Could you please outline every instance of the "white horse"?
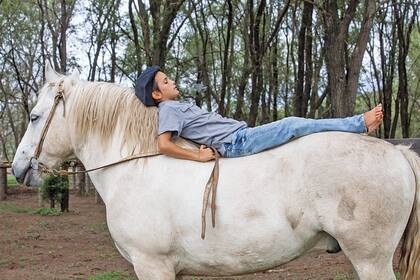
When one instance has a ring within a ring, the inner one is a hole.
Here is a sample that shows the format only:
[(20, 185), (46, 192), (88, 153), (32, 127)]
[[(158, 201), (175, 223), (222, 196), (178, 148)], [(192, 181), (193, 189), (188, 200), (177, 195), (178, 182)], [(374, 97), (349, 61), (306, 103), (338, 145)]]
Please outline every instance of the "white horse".
[[(392, 264), (393, 254), (405, 230), (402, 261), (402, 279), (420, 279), (420, 234), (419, 230), (420, 210), (420, 159), (415, 153), (402, 146), (394, 146), (382, 140), (356, 134), (330, 132), (315, 134), (300, 138), (280, 147), (247, 157), (230, 159), (220, 159), (220, 173), (217, 198), (216, 228), (208, 228), (205, 240), (200, 239), (202, 195), (204, 187), (214, 164), (174, 159), (163, 155), (136, 160), (93, 172), (89, 175), (105, 203), (108, 227), (117, 248), (133, 266), (138, 277), (147, 280), (172, 280), (181, 275), (227, 276), (262, 271), (293, 260), (323, 240), (333, 248), (338, 243), (352, 264), (360, 279), (395, 279)], [(47, 82), (41, 90), (38, 102), (31, 114), (31, 121), (16, 153), (13, 164), (14, 173), (20, 182), (25, 178), (33, 185), (39, 184), (39, 174), (29, 164), (52, 104), (59, 83), (63, 81), (65, 102), (59, 104), (51, 122), (39, 160), (51, 167), (72, 156), (79, 158), (88, 169), (116, 161), (130, 154), (156, 149), (156, 108), (145, 108), (136, 98), (132, 90), (113, 84), (81, 81), (76, 75), (64, 77), (48, 69)]]

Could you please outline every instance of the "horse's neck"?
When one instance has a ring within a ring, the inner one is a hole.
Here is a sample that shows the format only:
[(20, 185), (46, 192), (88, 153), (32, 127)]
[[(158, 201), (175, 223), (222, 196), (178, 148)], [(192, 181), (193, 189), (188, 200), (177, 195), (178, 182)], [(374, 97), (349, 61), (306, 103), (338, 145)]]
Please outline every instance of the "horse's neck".
[[(102, 142), (98, 137), (90, 137), (88, 141), (77, 147), (74, 152), (77, 158), (81, 161), (84, 166), (86, 170), (95, 168), (111, 163), (115, 162), (119, 160), (125, 156), (125, 151), (121, 151), (120, 146), (114, 141), (105, 146)], [(112, 191), (106, 183), (106, 178), (108, 171), (106, 168), (98, 171), (93, 171), (89, 173), (89, 176), (96, 189), (101, 196), (105, 203), (106, 202), (110, 192)]]

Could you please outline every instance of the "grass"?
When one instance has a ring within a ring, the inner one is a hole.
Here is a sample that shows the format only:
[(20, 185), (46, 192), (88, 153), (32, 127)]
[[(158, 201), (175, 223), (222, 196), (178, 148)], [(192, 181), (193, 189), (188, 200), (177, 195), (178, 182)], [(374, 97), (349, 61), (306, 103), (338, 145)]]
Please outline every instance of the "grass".
[(0, 202), (0, 214), (5, 213), (27, 213), (38, 214), (44, 216), (58, 216), (63, 214), (58, 210), (54, 208), (55, 209), (45, 208), (39, 208), (35, 210), (31, 208), (21, 207), (9, 202)]
[(121, 272), (106, 272), (98, 274), (97, 274), (93, 276), (89, 276), (88, 279), (89, 280), (137, 280), (137, 279), (125, 273)]
[(107, 224), (104, 221), (103, 223), (91, 224), (87, 226), (87, 229), (92, 233), (96, 234), (104, 232), (107, 232), (108, 230)]
[(0, 267), (7, 266), (13, 261), (10, 259), (0, 259)]
[(9, 187), (13, 187), (18, 186), (18, 184), (15, 177), (12, 175), (7, 175), (7, 186)]
[(350, 275), (346, 274), (344, 274), (340, 273), (340, 274), (335, 275), (333, 279), (334, 280), (353, 280), (353, 279)]
[(38, 214), (42, 216), (59, 216), (63, 213), (58, 210), (54, 208), (38, 208), (35, 212), (34, 210), (34, 214)]
[(20, 207), (12, 203), (4, 202), (0, 202), (0, 214), (3, 213), (29, 213), (33, 212), (33, 210), (32, 208), (28, 208)]

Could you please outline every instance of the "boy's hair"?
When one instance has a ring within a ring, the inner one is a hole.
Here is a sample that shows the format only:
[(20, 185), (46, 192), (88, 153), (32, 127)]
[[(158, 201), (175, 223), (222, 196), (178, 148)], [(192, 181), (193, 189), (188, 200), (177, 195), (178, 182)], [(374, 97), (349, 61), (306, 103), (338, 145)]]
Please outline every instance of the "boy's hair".
[(155, 91), (160, 91), (158, 85), (154, 79), (153, 81), (152, 92)]

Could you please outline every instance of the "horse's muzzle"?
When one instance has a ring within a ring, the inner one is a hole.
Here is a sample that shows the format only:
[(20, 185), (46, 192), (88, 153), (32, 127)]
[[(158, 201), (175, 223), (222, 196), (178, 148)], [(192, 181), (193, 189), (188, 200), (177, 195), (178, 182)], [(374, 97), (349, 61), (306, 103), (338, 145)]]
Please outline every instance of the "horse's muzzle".
[(19, 168), (17, 167), (15, 162), (13, 162), (12, 167), (12, 173), (16, 178), (17, 182), (21, 184), (25, 183), (25, 186), (27, 182), (28, 183), (29, 176), (30, 178), (32, 174), (31, 173), (33, 172), (30, 172), (31, 166), (31, 162), (28, 162), (24, 168)]

